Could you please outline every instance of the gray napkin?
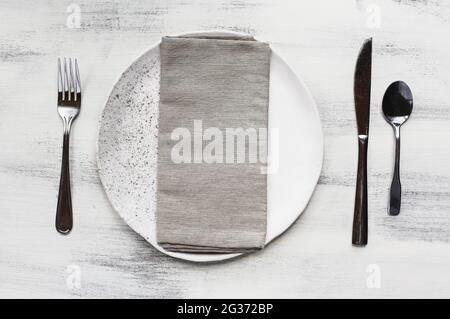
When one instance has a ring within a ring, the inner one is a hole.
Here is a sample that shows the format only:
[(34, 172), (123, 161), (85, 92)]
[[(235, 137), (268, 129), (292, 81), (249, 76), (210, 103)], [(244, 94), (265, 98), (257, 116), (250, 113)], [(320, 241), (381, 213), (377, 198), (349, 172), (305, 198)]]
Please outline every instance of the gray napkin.
[[(267, 187), (267, 177), (262, 171), (266, 165), (269, 88), (270, 48), (268, 44), (256, 41), (250, 36), (229, 36), (220, 34), (206, 36), (196, 35), (184, 37), (163, 37), (161, 44), (161, 73), (160, 88), (157, 196), (157, 243), (167, 250), (177, 252), (212, 253), (240, 253), (260, 249), (264, 246), (266, 233)], [(250, 129), (258, 133), (258, 139), (246, 137), (244, 154), (238, 147), (238, 138), (227, 138), (226, 128), (240, 131)], [(255, 145), (258, 150), (256, 163), (255, 158)], [(218, 142), (211, 148), (211, 140)], [(243, 154), (246, 160), (242, 164)], [(229, 142), (234, 147), (227, 147)]]

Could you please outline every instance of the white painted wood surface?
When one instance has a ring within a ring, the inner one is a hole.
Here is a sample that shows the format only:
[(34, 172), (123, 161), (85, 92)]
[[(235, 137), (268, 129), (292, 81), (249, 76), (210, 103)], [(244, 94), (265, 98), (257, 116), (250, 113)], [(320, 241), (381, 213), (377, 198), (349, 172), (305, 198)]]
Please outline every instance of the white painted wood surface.
[[(81, 28), (70, 29), (66, 25), (68, 1), (46, 1), (2, 0), (0, 7), (0, 297), (151, 297), (362, 297), (450, 297), (450, 291), (450, 132), (450, 105), (447, 100), (450, 89), (450, 5), (447, 1), (429, 0), (304, 1), (274, 0), (227, 1), (223, 0), (166, 1), (76, 1), (81, 10)], [(109, 205), (99, 182), (96, 165), (96, 141), (100, 113), (114, 83), (129, 64), (162, 36), (193, 30), (223, 29), (248, 32), (270, 42), (305, 80), (318, 104), (325, 135), (325, 162), (318, 187), (306, 212), (288, 232), (261, 252), (224, 263), (201, 265), (175, 260), (158, 252), (127, 227)], [(357, 150), (352, 89), (355, 59), (363, 38), (374, 37), (371, 136), (369, 151), (369, 245), (363, 250), (350, 246)], [(75, 229), (68, 237), (62, 237), (54, 231), (54, 221), (61, 160), (62, 128), (56, 109), (56, 59), (59, 55), (79, 57), (83, 87), (83, 110), (74, 127), (71, 148), (72, 182)], [(413, 116), (403, 129), (402, 159), (403, 203), (401, 215), (395, 218), (387, 216), (387, 198), (393, 160), (393, 137), (380, 112), (382, 95), (389, 83), (400, 78), (412, 87), (415, 100)], [(72, 280), (80, 273), (80, 287)]]

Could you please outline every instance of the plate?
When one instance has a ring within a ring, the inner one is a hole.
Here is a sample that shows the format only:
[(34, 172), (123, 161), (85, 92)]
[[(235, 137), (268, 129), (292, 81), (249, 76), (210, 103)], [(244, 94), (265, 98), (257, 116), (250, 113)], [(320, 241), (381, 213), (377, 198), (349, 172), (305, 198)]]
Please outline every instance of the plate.
[[(235, 257), (240, 254), (209, 254), (177, 253), (166, 251), (157, 244), (155, 227), (156, 189), (156, 167), (157, 161), (160, 60), (159, 42), (133, 63), (121, 76), (113, 88), (102, 113), (98, 137), (97, 156), (99, 175), (106, 194), (113, 207), (128, 225), (158, 250), (173, 257), (191, 261), (208, 262), (223, 260)], [(320, 120), (316, 105), (309, 91), (304, 83), (274, 50), (272, 50), (270, 72), (269, 129), (269, 159), (272, 158), (272, 168), (268, 175), (267, 188), (267, 225), (266, 244), (270, 242), (289, 228), (301, 214), (307, 205), (313, 193), (321, 171), (323, 159), (323, 138)], [(217, 31), (205, 32), (193, 32), (199, 34), (217, 33)], [(240, 33), (226, 31), (221, 33), (235, 35)]]

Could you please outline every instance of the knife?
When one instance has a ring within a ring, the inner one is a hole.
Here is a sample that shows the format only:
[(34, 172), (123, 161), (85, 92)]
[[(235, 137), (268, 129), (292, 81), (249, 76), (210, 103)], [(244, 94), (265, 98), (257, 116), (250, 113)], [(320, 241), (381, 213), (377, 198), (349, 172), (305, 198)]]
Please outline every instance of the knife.
[(368, 38), (363, 44), (357, 59), (354, 77), (354, 98), (358, 136), (358, 163), (355, 202), (352, 238), (352, 245), (361, 247), (367, 245), (368, 239), (368, 214), (367, 191), (367, 157), (369, 130), (370, 102), (371, 80), (372, 44), (372, 38)]

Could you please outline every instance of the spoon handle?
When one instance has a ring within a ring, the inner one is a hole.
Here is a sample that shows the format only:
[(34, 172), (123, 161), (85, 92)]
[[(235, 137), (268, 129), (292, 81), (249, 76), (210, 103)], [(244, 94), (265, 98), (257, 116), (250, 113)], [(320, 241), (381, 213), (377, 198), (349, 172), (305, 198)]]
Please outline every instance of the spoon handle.
[(391, 182), (390, 196), (390, 200), (389, 215), (394, 216), (398, 215), (400, 213), (401, 199), (401, 194), (400, 169), (400, 126), (394, 126), (394, 130), (396, 143), (395, 154), (395, 163), (392, 184)]
[(367, 136), (360, 136), (358, 140), (359, 149), (357, 178), (355, 202), (353, 224), (352, 241), (352, 245), (361, 247), (367, 245), (368, 239), (368, 212), (367, 189), (367, 160), (368, 140)]

